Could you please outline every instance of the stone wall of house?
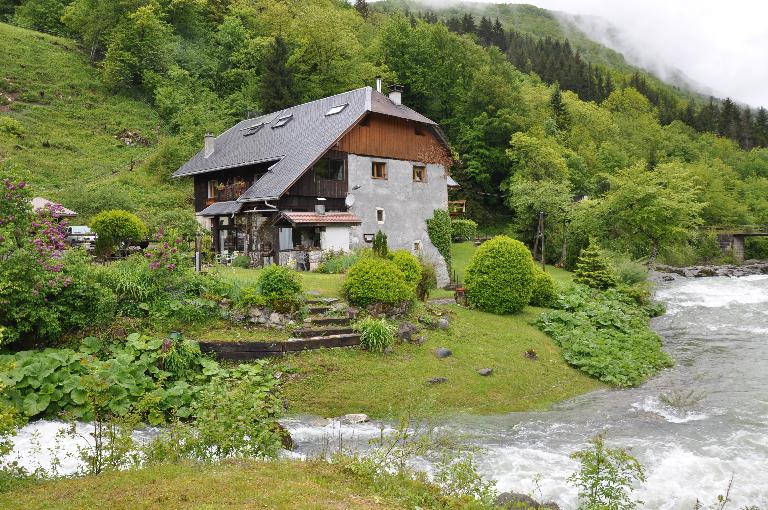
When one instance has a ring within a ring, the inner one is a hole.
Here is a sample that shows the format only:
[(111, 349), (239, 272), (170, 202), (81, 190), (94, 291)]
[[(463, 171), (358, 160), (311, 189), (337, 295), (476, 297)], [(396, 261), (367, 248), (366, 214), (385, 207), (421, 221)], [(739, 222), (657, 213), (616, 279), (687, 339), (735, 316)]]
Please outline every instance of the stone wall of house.
[[(348, 160), (349, 192), (356, 198), (349, 210), (362, 220), (362, 224), (351, 228), (351, 247), (370, 246), (365, 240), (366, 235), (374, 235), (379, 229), (387, 235), (390, 249), (407, 249), (416, 254), (420, 250), (422, 256), (435, 264), (438, 276), (438, 285), (442, 287), (450, 282), (445, 261), (431, 242), (427, 233), (426, 219), (431, 218), (435, 209), (447, 209), (448, 198), (446, 172), (442, 165), (426, 164), (427, 176), (426, 182), (413, 182), (413, 166), (416, 162), (359, 156), (350, 154)], [(382, 161), (386, 163), (387, 179), (372, 179), (372, 161)]]

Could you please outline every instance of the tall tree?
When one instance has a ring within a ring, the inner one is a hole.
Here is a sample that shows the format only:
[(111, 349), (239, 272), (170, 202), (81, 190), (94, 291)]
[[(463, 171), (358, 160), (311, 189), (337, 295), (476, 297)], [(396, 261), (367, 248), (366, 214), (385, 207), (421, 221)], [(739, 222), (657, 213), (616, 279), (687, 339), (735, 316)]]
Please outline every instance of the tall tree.
[(556, 125), (559, 131), (565, 131), (569, 130), (571, 121), (569, 113), (566, 106), (563, 101), (559, 84), (555, 82), (555, 87), (550, 99), (550, 105)]
[(261, 100), (262, 111), (268, 112), (277, 111), (296, 104), (297, 100), (293, 79), (293, 72), (288, 62), (290, 55), (290, 49), (282, 36), (278, 35), (274, 40), (262, 63)]
[(367, 0), (355, 0), (355, 8), (358, 12), (363, 18), (367, 19), (369, 14), (369, 6)]

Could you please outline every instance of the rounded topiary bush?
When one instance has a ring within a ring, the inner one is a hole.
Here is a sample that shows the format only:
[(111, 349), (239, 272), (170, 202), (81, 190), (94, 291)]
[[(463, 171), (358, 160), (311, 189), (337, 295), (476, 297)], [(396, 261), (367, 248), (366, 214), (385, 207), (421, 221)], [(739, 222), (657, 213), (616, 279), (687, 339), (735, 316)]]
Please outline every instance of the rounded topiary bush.
[(463, 242), (475, 238), (477, 234), (478, 225), (475, 221), (467, 219), (455, 219), (451, 221), (452, 236), (453, 242)]
[(258, 291), (269, 305), (281, 311), (288, 311), (297, 307), (299, 303), (302, 290), (301, 283), (297, 272), (285, 266), (273, 265), (265, 268), (261, 271), (258, 277), (256, 286)]
[(418, 258), (406, 250), (397, 250), (391, 253), (390, 258), (395, 265), (401, 270), (407, 283), (415, 288), (418, 284), (421, 278), (422, 266)]
[(534, 266), (534, 277), (532, 287), (531, 299), (529, 304), (540, 307), (552, 307), (557, 299), (557, 291), (555, 283), (551, 276), (537, 267)]
[(465, 277), (465, 287), (467, 298), (472, 305), (481, 310), (498, 314), (514, 313), (520, 311), (530, 302), (534, 277), (534, 267), (531, 253), (523, 243), (506, 236), (498, 236), (482, 244), (474, 254), (466, 270)]
[(366, 306), (377, 303), (394, 304), (412, 300), (414, 295), (414, 287), (407, 282), (403, 273), (392, 261), (378, 257), (367, 257), (361, 259), (350, 268), (344, 282), (343, 291), (346, 299), (352, 304), (359, 306)]

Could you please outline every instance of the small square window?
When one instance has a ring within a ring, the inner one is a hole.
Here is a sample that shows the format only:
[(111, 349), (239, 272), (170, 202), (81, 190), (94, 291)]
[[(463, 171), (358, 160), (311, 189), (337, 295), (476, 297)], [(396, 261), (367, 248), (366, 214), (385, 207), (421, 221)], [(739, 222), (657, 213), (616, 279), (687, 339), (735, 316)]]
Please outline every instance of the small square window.
[(426, 167), (422, 165), (413, 165), (413, 182), (426, 182), (427, 176)]
[(417, 254), (421, 252), (422, 248), (422, 242), (419, 240), (417, 240), (413, 242), (413, 252)]
[(290, 115), (286, 115), (279, 118), (278, 119), (272, 127), (274, 130), (274, 128), (278, 128), (284, 126), (292, 120), (293, 116), (292, 114), (288, 114)]
[(417, 124), (415, 124), (414, 127), (414, 133), (419, 136), (424, 136), (424, 132), (422, 128), (422, 127)]
[(387, 179), (387, 174), (386, 163), (374, 161), (372, 164), (372, 178), (379, 179)]
[(380, 208), (376, 208), (376, 215), (377, 223), (382, 224), (385, 222), (385, 213), (384, 209)]
[(207, 184), (207, 198), (211, 199), (216, 197), (217, 180), (209, 180)]
[(244, 129), (244, 131), (243, 136), (249, 136), (254, 134), (261, 130), (263, 127), (263, 123), (259, 123), (259, 124), (252, 125)]
[(348, 105), (347, 103), (339, 105), (335, 106), (334, 106), (326, 112), (325, 116), (329, 116), (337, 114), (343, 111)]

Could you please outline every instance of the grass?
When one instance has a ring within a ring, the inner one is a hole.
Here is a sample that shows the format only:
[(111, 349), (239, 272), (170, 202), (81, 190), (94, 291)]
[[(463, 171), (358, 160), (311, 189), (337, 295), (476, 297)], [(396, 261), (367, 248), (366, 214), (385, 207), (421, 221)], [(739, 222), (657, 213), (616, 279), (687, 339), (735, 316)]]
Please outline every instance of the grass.
[(188, 338), (200, 341), (230, 341), (234, 342), (243, 341), (278, 341), (287, 340), (291, 336), (288, 330), (282, 330), (271, 328), (252, 326), (245, 326), (237, 325), (227, 321), (222, 320), (213, 324), (208, 323), (201, 325), (190, 325), (180, 329), (184, 336)]
[[(58, 201), (81, 214), (77, 221), (84, 221), (97, 208), (124, 208), (139, 211), (149, 220), (153, 212), (178, 207), (191, 210), (187, 200), (191, 189), (188, 183), (172, 183), (163, 175), (154, 175), (140, 163), (155, 151), (163, 132), (157, 113), (141, 98), (114, 93), (101, 83), (98, 69), (92, 66), (73, 41), (0, 23), (0, 47), (4, 49), (0, 75), (0, 93), (10, 100), (10, 104), (0, 107), (0, 116), (9, 116), (21, 123), (24, 132), (22, 136), (0, 136), (0, 157), (28, 174), (27, 178), (34, 193)], [(140, 143), (127, 145), (117, 137), (127, 131), (135, 132), (148, 141), (146, 145)]]
[[(549, 337), (530, 324), (542, 310), (530, 307), (515, 316), (497, 316), (452, 305), (445, 308), (453, 315), (449, 331), (426, 331), (427, 341), (422, 347), (408, 344), (397, 345), (391, 355), (376, 354), (357, 349), (331, 349), (298, 354), (284, 361), (291, 374), (283, 390), (292, 412), (316, 414), (327, 417), (359, 412), (382, 418), (397, 418), (404, 415), (429, 416), (458, 412), (477, 414), (492, 414), (535, 409), (545, 409), (553, 403), (601, 387), (599, 383), (566, 364), (559, 350)], [(447, 347), (453, 351), (453, 356), (440, 360), (432, 352), (438, 347)], [(449, 381), (436, 385), (427, 385), (427, 378), (446, 377)], [(493, 375), (483, 378), (476, 371), (481, 368), (493, 368)], [(536, 351), (539, 359), (534, 361), (524, 355), (530, 348)]]
[[(339, 297), (341, 293), (341, 289), (345, 275), (316, 273), (312, 272), (299, 272), (304, 292), (310, 296), (329, 297)], [(228, 281), (236, 282), (241, 286), (246, 286), (255, 285), (261, 270), (257, 269), (246, 269), (230, 267), (222, 267), (218, 269), (221, 276)]]
[[(96, 508), (108, 508), (112, 510), (139, 510), (152, 509), (175, 510), (187, 509), (210, 510), (225, 508), (230, 509), (274, 509), (297, 510), (336, 509), (365, 510), (403, 509), (407, 507), (400, 498), (385, 494), (371, 484), (351, 474), (338, 465), (315, 461), (304, 462), (288, 461), (259, 462), (253, 461), (229, 461), (212, 465), (162, 465), (144, 469), (105, 473), (97, 476), (25, 484), (13, 491), (0, 495), (0, 508), (7, 510), (37, 509), (58, 510), (88, 510)], [(432, 488), (415, 482), (402, 482), (404, 494), (415, 494)]]

